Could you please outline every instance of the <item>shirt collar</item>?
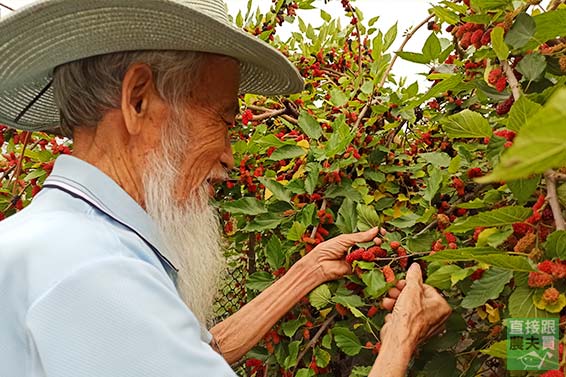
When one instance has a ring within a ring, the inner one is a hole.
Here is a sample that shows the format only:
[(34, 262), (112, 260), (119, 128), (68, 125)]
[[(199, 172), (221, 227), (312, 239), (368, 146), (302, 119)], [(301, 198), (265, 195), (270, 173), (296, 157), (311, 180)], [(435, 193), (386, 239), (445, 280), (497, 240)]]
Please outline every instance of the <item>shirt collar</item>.
[(144, 209), (113, 180), (94, 166), (80, 159), (67, 155), (62, 155), (57, 158), (52, 172), (46, 180), (44, 186), (63, 190), (83, 200), (128, 228), (134, 232), (149, 245), (163, 262), (176, 271), (175, 262), (170, 255), (166, 255), (166, 249), (156, 225)]

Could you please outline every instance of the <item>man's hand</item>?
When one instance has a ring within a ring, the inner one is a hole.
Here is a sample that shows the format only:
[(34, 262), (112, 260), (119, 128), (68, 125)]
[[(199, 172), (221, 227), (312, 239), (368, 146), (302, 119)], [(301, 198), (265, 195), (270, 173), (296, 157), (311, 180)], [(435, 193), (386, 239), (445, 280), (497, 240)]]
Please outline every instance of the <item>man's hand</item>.
[(345, 261), (345, 255), (349, 248), (358, 243), (373, 241), (376, 245), (380, 245), (383, 241), (378, 236), (382, 236), (386, 233), (384, 229), (380, 229), (376, 227), (365, 232), (340, 235), (319, 244), (299, 262), (307, 263), (319, 267), (318, 271), (321, 273), (321, 283), (326, 281), (338, 279), (347, 274), (351, 273), (351, 265)]
[[(408, 341), (412, 352), (418, 344), (441, 331), (452, 310), (446, 301), (433, 287), (423, 284), (420, 266), (415, 262), (408, 270), (406, 280), (399, 281), (396, 286), (389, 291), (389, 297), (383, 300), (383, 307), (394, 311), (386, 316), (384, 325), (381, 331), (382, 342), (389, 342)], [(393, 346), (401, 346), (401, 344), (393, 344)]]

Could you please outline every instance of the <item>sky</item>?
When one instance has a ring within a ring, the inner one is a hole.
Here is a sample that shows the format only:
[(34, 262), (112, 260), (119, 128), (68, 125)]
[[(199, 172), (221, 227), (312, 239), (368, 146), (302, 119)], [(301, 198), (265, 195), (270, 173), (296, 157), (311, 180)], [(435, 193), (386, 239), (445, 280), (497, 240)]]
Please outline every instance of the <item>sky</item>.
[[(401, 43), (403, 33), (413, 26), (418, 24), (428, 16), (428, 10), (432, 3), (436, 3), (439, 0), (356, 0), (352, 4), (362, 11), (366, 21), (376, 16), (381, 17), (375, 26), (384, 32), (397, 22), (398, 26), (398, 39), (391, 49), (395, 50)], [(323, 9), (335, 17), (344, 17), (344, 12), (339, 0), (331, 0), (326, 4), (321, 0), (317, 0), (313, 3), (318, 9), (314, 10), (302, 10), (297, 13), (305, 22), (310, 23), (314, 26), (320, 25), (322, 21), (319, 16), (319, 8)], [(407, 77), (410, 82), (417, 80), (423, 84), (427, 82), (416, 74), (427, 71), (425, 66), (408, 62), (398, 59), (393, 71), (398, 76)], [(419, 51), (430, 32), (424, 26), (411, 40), (404, 50), (408, 51)], [(228, 6), (229, 13), (234, 16), (241, 10), (245, 11), (248, 0), (225, 0)], [(30, 3), (35, 0), (0, 0), (0, 3), (16, 9)], [(295, 21), (295, 25), (288, 25), (278, 29), (278, 35), (284, 39), (297, 28)], [(257, 6), (264, 11), (270, 8), (272, 0), (252, 0), (254, 10)], [(1, 9), (1, 16), (7, 15), (8, 11)], [(343, 24), (347, 24), (345, 17)]]

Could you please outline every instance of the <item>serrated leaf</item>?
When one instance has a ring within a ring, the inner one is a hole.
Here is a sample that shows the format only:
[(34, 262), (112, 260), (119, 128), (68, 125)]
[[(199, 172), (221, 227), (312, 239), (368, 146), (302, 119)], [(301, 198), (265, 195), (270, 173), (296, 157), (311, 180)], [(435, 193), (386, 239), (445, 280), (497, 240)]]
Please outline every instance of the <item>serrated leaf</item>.
[(315, 376), (315, 372), (312, 369), (308, 368), (300, 368), (295, 375), (295, 377), (313, 377)]
[(299, 222), (295, 221), (291, 227), (291, 228), (287, 234), (287, 239), (293, 241), (297, 241), (301, 240), (302, 237), (306, 230), (306, 226)]
[(302, 156), (308, 153), (304, 149), (298, 146), (294, 145), (284, 145), (275, 150), (272, 155), (267, 158), (268, 160), (277, 161), (286, 159), (290, 159)]
[(460, 22), (460, 18), (458, 14), (442, 6), (435, 6), (430, 9), (432, 12), (434, 14), (443, 22), (450, 24), (456, 24)]
[(352, 233), (356, 230), (357, 224), (357, 218), (356, 205), (350, 198), (345, 198), (338, 212), (338, 216), (336, 221), (336, 225), (341, 232), (342, 233)]
[(430, 61), (437, 59), (442, 50), (441, 47), (440, 42), (438, 38), (434, 32), (432, 32), (423, 45), (422, 54)]
[(444, 130), (449, 138), (483, 138), (492, 136), (492, 129), (487, 120), (479, 113), (467, 109), (446, 118), (442, 122)]
[(530, 287), (519, 286), (514, 289), (509, 298), (509, 313), (512, 318), (547, 318), (551, 315), (548, 312), (538, 309), (534, 305), (533, 298), (536, 291)]
[(549, 100), (542, 109), (529, 119), (527, 123), (521, 130), (515, 139), (513, 145), (501, 157), (499, 164), (490, 175), (477, 179), (477, 182), (485, 183), (504, 180), (526, 178), (534, 174), (542, 173), (551, 168), (557, 168), (565, 165), (566, 157), (566, 118), (566, 89), (559, 89)]
[(277, 236), (272, 236), (267, 243), (265, 251), (267, 261), (270, 266), (273, 270), (277, 270), (284, 264), (285, 260), (285, 254), (281, 242)]
[(513, 276), (513, 272), (494, 268), (485, 271), (481, 279), (474, 281), (470, 289), (460, 304), (464, 308), (471, 309), (485, 304), (489, 299), (497, 299), (503, 290), (506, 284), (510, 281)]
[(452, 352), (443, 352), (439, 353), (436, 353), (426, 364), (423, 369), (423, 376), (432, 377), (453, 377), (458, 376), (456, 359)]
[(459, 273), (462, 269), (455, 265), (447, 265), (439, 268), (429, 275), (425, 283), (439, 289), (446, 290), (450, 289), (452, 285), (452, 281), (451, 276), (455, 273)]
[(535, 177), (527, 179), (523, 179), (511, 181), (507, 183), (508, 186), (511, 191), (520, 204), (524, 203), (533, 195), (537, 188), (539, 184), (541, 179), (541, 175), (536, 175)]
[(309, 295), (309, 301), (313, 307), (319, 310), (327, 306), (331, 303), (331, 293), (327, 285), (323, 284), (313, 290)]
[(383, 38), (383, 51), (387, 51), (391, 46), (397, 37), (398, 29), (397, 21), (385, 34)]
[(384, 277), (383, 273), (378, 269), (374, 269), (367, 272), (363, 273), (361, 277), (366, 287), (364, 291), (367, 295), (373, 298), (378, 298), (384, 294), (387, 290), (387, 284)]
[(293, 337), (297, 330), (305, 324), (306, 324), (307, 320), (304, 318), (298, 318), (300, 319), (292, 320), (285, 322), (281, 325), (281, 329), (286, 336), (289, 337)]
[(539, 111), (543, 107), (537, 103), (532, 101), (525, 96), (521, 96), (513, 105), (509, 113), (508, 123), (507, 128), (513, 131), (518, 131), (526, 124), (527, 120)]
[(330, 91), (331, 97), (331, 101), (334, 106), (341, 107), (347, 104), (348, 100), (348, 97), (340, 90), (335, 88)]
[(255, 198), (246, 197), (230, 202), (225, 202), (221, 204), (221, 207), (228, 212), (234, 215), (238, 214), (249, 215), (257, 215), (268, 212), (266, 207), (265, 207), (264, 203)]
[(505, 30), (501, 27), (497, 26), (491, 32), (491, 40), (493, 48), (497, 56), (501, 61), (506, 60), (510, 52), (508, 47), (504, 39)]
[(517, 16), (513, 25), (505, 37), (505, 42), (511, 46), (516, 49), (521, 48), (527, 44), (531, 39), (534, 35), (536, 31), (536, 24), (533, 18), (528, 14), (523, 12)]
[(464, 261), (475, 261), (484, 263), (502, 269), (517, 271), (529, 272), (534, 270), (526, 257), (510, 255), (491, 248), (461, 248), (463, 249), (446, 250), (424, 257), (423, 259), (430, 262), (435, 261), (455, 262)]
[(527, 55), (518, 63), (516, 68), (519, 73), (523, 74), (524, 78), (530, 81), (536, 81), (540, 79), (547, 66), (546, 60), (544, 56), (538, 53), (534, 53)]
[(558, 299), (554, 302), (548, 302), (544, 299), (542, 291), (537, 292), (533, 298), (533, 302), (535, 306), (539, 309), (543, 310), (550, 313), (559, 313), (566, 305), (566, 296), (560, 293)]
[(423, 199), (430, 203), (437, 193), (441, 186), (442, 180), (442, 171), (433, 165), (429, 169), (429, 173), (430, 177), (426, 181), (426, 187), (423, 193)]
[(273, 195), (276, 199), (286, 202), (291, 202), (292, 193), (288, 190), (280, 183), (274, 180), (268, 179), (264, 177), (259, 177), (258, 179)]
[(245, 232), (255, 232), (269, 230), (274, 229), (282, 223), (283, 219), (280, 215), (273, 213), (264, 213), (266, 214), (261, 214), (257, 216), (242, 229)]
[(358, 204), (356, 208), (357, 212), (358, 221), (357, 222), (357, 227), (359, 231), (365, 231), (373, 228), (379, 226), (380, 220), (378, 215), (373, 206), (369, 205)]
[(401, 58), (408, 61), (415, 63), (422, 64), (426, 64), (430, 62), (430, 59), (424, 55), (420, 53), (401, 51), (399, 51), (395, 53)]
[(315, 349), (314, 353), (316, 360), (316, 364), (318, 367), (323, 368), (327, 367), (330, 362), (331, 358), (331, 357), (330, 353), (318, 347), (316, 348)]
[(298, 120), (298, 124), (301, 129), (309, 138), (317, 140), (322, 136), (322, 130), (318, 121), (307, 112), (303, 110), (300, 113)]
[(480, 351), (481, 353), (489, 355), (495, 357), (503, 359), (507, 359), (507, 342), (508, 341), (505, 340), (494, 343), (489, 347)]
[(255, 290), (262, 291), (268, 287), (273, 283), (274, 279), (272, 274), (263, 271), (259, 271), (254, 273), (249, 276), (246, 285), (249, 289)]
[(335, 303), (340, 304), (346, 307), (351, 308), (355, 308), (360, 307), (364, 305), (364, 303), (360, 297), (361, 296), (355, 295), (350, 295), (348, 296), (336, 296), (331, 299), (335, 302)]
[(455, 223), (448, 227), (447, 231), (455, 233), (463, 233), (474, 229), (477, 227), (495, 227), (507, 225), (511, 225), (517, 222), (522, 222), (528, 218), (532, 213), (531, 209), (518, 206), (509, 206), (471, 216), (461, 221)]
[(350, 330), (346, 328), (342, 327), (334, 327), (332, 330), (334, 337), (335, 342), (340, 349), (348, 356), (353, 356), (357, 355), (360, 351), (362, 347), (358, 337)]
[(546, 258), (551, 259), (557, 258), (562, 260), (566, 260), (566, 231), (558, 230), (549, 235), (544, 245), (544, 253)]

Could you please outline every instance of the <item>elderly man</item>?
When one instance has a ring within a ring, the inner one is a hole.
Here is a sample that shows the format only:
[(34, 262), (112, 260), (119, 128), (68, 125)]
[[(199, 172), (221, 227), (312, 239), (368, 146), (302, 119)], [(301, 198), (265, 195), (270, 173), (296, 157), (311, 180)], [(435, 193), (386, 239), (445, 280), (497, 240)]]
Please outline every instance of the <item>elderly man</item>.
[[(207, 331), (205, 327), (220, 275), (224, 267), (216, 212), (207, 202), (215, 184), (223, 180), (234, 163), (227, 131), (238, 111), (238, 93), (284, 94), (302, 90), (302, 81), (294, 67), (277, 51), (230, 25), (222, 0), (48, 0), (37, 2), (0, 22), (0, 122), (23, 130), (41, 130), (59, 127), (73, 135), (74, 157), (60, 157), (40, 193), (28, 208), (0, 224), (0, 376), (92, 377), (109, 376), (233, 376), (229, 364), (238, 360), (302, 297), (319, 284), (351, 272), (343, 254), (356, 242), (379, 241), (377, 229), (338, 237), (321, 244), (292, 267), (285, 276), (233, 316)], [(381, 332), (383, 347), (371, 375), (376, 376), (402, 376), (418, 343), (438, 330), (451, 310), (435, 290), (422, 284), (420, 268), (415, 264), (382, 305), (393, 310)]]

